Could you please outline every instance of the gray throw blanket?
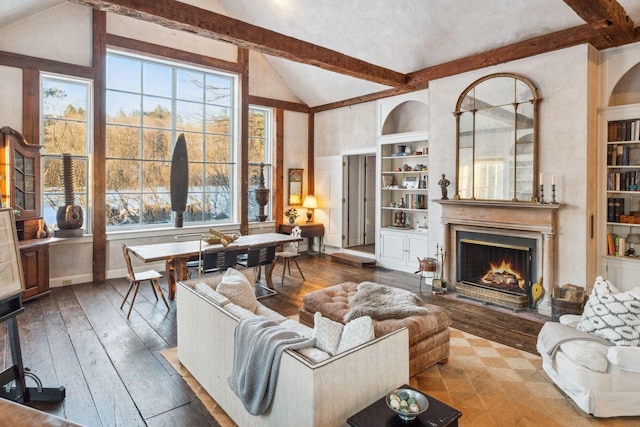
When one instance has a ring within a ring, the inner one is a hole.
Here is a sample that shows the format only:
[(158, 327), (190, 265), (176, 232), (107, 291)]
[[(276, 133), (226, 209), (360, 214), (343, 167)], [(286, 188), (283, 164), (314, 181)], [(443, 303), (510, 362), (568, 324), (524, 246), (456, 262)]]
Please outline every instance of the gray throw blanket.
[(537, 348), (540, 355), (544, 352), (552, 357), (553, 357), (560, 345), (567, 342), (576, 340), (597, 342), (607, 346), (613, 346), (611, 342), (599, 337), (594, 334), (581, 331), (569, 326), (554, 322), (546, 322), (539, 335)]
[(424, 302), (415, 294), (405, 290), (382, 285), (372, 282), (361, 282), (358, 286), (356, 292), (349, 301), (350, 310), (345, 314), (344, 319), (345, 323), (358, 317), (369, 316), (373, 319), (379, 320), (394, 319), (402, 319), (409, 316), (424, 314), (428, 312), (427, 308), (423, 306)]
[(256, 316), (239, 320), (234, 333), (235, 341), (233, 370), (228, 379), (229, 386), (240, 399), (248, 412), (253, 415), (260, 415), (268, 410), (273, 399), (281, 356), (283, 351), (287, 349), (299, 349), (315, 345), (315, 339), (301, 336), (295, 332), (282, 326), (262, 316)]

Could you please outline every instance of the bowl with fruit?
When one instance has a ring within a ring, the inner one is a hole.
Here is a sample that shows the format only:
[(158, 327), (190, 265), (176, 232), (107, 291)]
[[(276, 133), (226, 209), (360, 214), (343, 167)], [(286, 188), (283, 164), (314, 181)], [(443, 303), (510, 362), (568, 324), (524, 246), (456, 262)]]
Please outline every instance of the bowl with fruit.
[(429, 403), (427, 397), (419, 391), (408, 388), (399, 388), (388, 393), (385, 400), (390, 409), (392, 409), (403, 421), (410, 421), (416, 418), (416, 416), (427, 410)]

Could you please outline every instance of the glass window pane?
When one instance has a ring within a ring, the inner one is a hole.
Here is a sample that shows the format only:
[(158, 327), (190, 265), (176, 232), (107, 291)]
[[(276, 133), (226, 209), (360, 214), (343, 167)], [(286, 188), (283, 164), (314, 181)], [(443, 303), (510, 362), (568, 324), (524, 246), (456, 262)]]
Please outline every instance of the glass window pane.
[(248, 158), (249, 162), (254, 163), (259, 163), (265, 161), (265, 148), (264, 139), (260, 138), (249, 138), (249, 145)]
[(190, 164), (194, 162), (203, 162), (203, 142), (204, 136), (200, 133), (184, 133), (187, 144), (187, 151), (189, 162)]
[(142, 88), (141, 81), (141, 61), (132, 58), (116, 56), (108, 53), (106, 67), (106, 85), (108, 89), (112, 89), (140, 93)]
[(133, 94), (111, 91), (106, 91), (106, 119), (107, 123), (113, 123), (140, 126), (142, 105), (141, 107), (142, 97), (138, 94)]
[(86, 120), (88, 97), (88, 86), (84, 83), (80, 84), (64, 81), (43, 79), (42, 86), (42, 116), (46, 118), (63, 118), (84, 121)]
[(139, 190), (140, 186), (140, 166), (141, 162), (136, 160), (127, 161), (123, 160), (107, 160), (106, 165), (106, 190), (108, 193), (113, 192), (130, 192)]
[(227, 77), (208, 74), (205, 79), (206, 85), (206, 102), (212, 104), (220, 105), (229, 107), (232, 105), (231, 100), (233, 81)]
[(164, 128), (168, 129), (171, 128), (171, 113), (172, 109), (170, 100), (163, 98), (145, 96), (143, 99), (143, 126), (148, 127)]
[(193, 131), (203, 132), (202, 131), (204, 127), (203, 118), (204, 105), (202, 104), (192, 102), (176, 101), (176, 119), (177, 121), (176, 126), (178, 130)]
[(156, 193), (143, 196), (143, 224), (167, 224), (171, 222), (171, 216), (170, 197), (169, 193)]
[(143, 164), (143, 192), (153, 192), (157, 193), (164, 192), (169, 192), (170, 184), (170, 162), (157, 162), (145, 161)]
[(173, 88), (172, 83), (173, 79), (172, 68), (169, 66), (153, 63), (145, 62), (143, 65), (143, 78), (142, 85), (144, 94), (159, 96), (168, 98), (172, 97)]
[(230, 126), (230, 109), (222, 107), (208, 105), (206, 108), (206, 131), (211, 133), (226, 134), (230, 134), (231, 127)]
[(86, 122), (73, 122), (62, 120), (43, 120), (43, 154), (51, 154), (70, 153), (74, 155), (85, 155), (87, 151), (87, 126)]
[(136, 159), (140, 158), (140, 129), (136, 128), (119, 126), (106, 126), (106, 154), (108, 158)]
[(117, 225), (138, 224), (140, 221), (140, 216), (141, 196), (136, 193), (121, 193), (107, 193), (106, 195), (107, 225)]
[(176, 98), (182, 100), (196, 101), (202, 103), (204, 99), (204, 77), (203, 73), (192, 71), (194, 70), (182, 70), (177, 70), (176, 87), (177, 92), (176, 94)]
[(166, 160), (170, 161), (172, 156), (172, 134), (170, 131), (166, 131), (149, 129), (145, 129), (143, 132), (143, 150), (142, 154), (144, 159), (159, 160)]

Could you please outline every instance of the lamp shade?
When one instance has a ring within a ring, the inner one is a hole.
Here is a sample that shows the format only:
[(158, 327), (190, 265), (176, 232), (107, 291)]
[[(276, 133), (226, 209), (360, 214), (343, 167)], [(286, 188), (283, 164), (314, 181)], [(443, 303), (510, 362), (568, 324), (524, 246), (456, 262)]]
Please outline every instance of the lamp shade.
[(317, 199), (312, 195), (307, 195), (305, 198), (302, 206), (303, 208), (312, 209), (318, 208), (317, 201)]
[(636, 244), (640, 244), (640, 234), (636, 233), (629, 233), (626, 238), (626, 242), (629, 243)]

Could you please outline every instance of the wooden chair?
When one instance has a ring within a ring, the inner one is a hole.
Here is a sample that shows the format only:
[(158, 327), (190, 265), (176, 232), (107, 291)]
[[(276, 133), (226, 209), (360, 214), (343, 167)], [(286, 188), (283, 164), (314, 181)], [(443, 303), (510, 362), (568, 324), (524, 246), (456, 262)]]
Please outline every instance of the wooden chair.
[(248, 249), (246, 254), (238, 255), (237, 262), (238, 265), (248, 268), (253, 267), (254, 269), (254, 286), (257, 298), (276, 295), (276, 291), (266, 286), (260, 284), (261, 272), (261, 266), (266, 265), (273, 264), (275, 260), (276, 250), (275, 244), (270, 246), (256, 247)]
[(201, 273), (204, 274), (222, 271), (226, 271), (229, 267), (233, 267), (236, 265), (238, 257), (238, 250), (233, 249), (233, 250), (226, 249), (224, 250), (210, 250), (202, 252), (201, 259), (202, 266)]
[(128, 273), (128, 280), (130, 281), (130, 285), (121, 305), (120, 309), (122, 309), (130, 294), (133, 288), (134, 292), (126, 318), (129, 318), (132, 309), (137, 295), (140, 283), (148, 280), (150, 283), (157, 301), (158, 299), (156, 289), (160, 294), (164, 303), (168, 310), (170, 310), (169, 306), (158, 281), (163, 276), (155, 270), (150, 270), (136, 273), (133, 269), (131, 261), (129, 248), (123, 242), (122, 247), (123, 253)]
[[(291, 277), (290, 264), (292, 260), (294, 262), (301, 276), (303, 281), (306, 280), (296, 259), (300, 255), (299, 250), (299, 241), (289, 243), (290, 250), (279, 252), (276, 253), (276, 257), (275, 262), (277, 263), (279, 259), (283, 259), (283, 268), (281, 284), (282, 286), (284, 282), (285, 271), (288, 269), (289, 274)], [(294, 237), (301, 237), (301, 227), (297, 226), (292, 229), (291, 234)]]

